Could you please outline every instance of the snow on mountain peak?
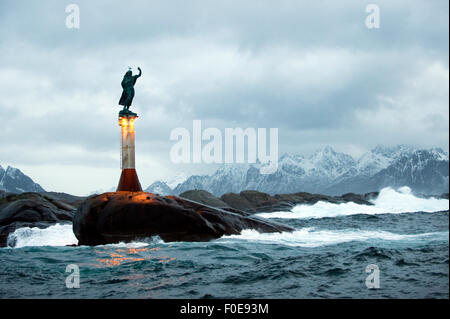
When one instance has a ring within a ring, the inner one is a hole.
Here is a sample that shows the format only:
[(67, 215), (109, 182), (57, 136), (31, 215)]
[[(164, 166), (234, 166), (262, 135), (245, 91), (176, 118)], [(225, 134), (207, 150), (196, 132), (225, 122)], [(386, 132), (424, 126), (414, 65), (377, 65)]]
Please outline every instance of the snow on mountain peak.
[(8, 166), (6, 170), (6, 173), (10, 178), (15, 179), (19, 174), (20, 173), (21, 173), (19, 169), (9, 166)]
[[(388, 147), (380, 145), (362, 155), (358, 160), (347, 154), (338, 152), (328, 146), (306, 157), (300, 155), (284, 154), (279, 157), (278, 169), (274, 174), (262, 175), (259, 171), (259, 164), (222, 164), (212, 175), (192, 175), (184, 182), (175, 187), (173, 192), (177, 194), (193, 189), (203, 189), (218, 196), (230, 192), (239, 192), (245, 189), (257, 190), (273, 194), (300, 191), (338, 193), (368, 191), (373, 191), (383, 183), (387, 185), (393, 181), (402, 178), (402, 167), (411, 167), (415, 173), (423, 168), (436, 166), (436, 179), (440, 181), (442, 176), (448, 179), (443, 164), (436, 164), (436, 159), (448, 161), (448, 155), (440, 149), (420, 151), (411, 146), (403, 145)], [(441, 190), (442, 183), (430, 191)], [(377, 180), (373, 180), (374, 176), (382, 171)], [(401, 183), (409, 185), (406, 181)]]
[(171, 178), (164, 181), (166, 185), (173, 189), (177, 186), (185, 181), (188, 177), (186, 174), (182, 173), (176, 175)]
[(7, 165), (6, 171), (0, 166), (0, 189), (9, 192), (18, 193), (29, 191), (41, 192), (45, 190), (38, 184), (34, 182), (31, 178), (27, 176), (18, 169)]
[(162, 195), (172, 195), (173, 191), (165, 182), (159, 181), (155, 181), (155, 182), (145, 189), (145, 191)]
[(430, 148), (430, 152), (437, 160), (444, 161), (448, 161), (449, 159), (449, 157), (447, 153), (441, 148), (432, 148), (431, 150)]
[(366, 176), (371, 175), (379, 171), (388, 167), (393, 161), (397, 159), (403, 155), (409, 155), (416, 151), (416, 148), (410, 145), (400, 144), (401, 145), (391, 146), (378, 145), (370, 151), (363, 154), (358, 160), (356, 165), (357, 171), (361, 174)]
[(400, 145), (390, 146), (378, 145), (370, 151), (370, 152), (374, 154), (378, 154), (388, 158), (391, 158), (396, 157), (402, 154), (406, 153), (410, 154), (416, 150), (416, 148), (410, 145), (402, 144), (398, 144)]
[(318, 173), (323, 176), (326, 176), (330, 178), (335, 178), (344, 174), (350, 169), (354, 167), (356, 161), (350, 155), (343, 153), (336, 152), (334, 149), (329, 146), (327, 146), (322, 149), (316, 152), (307, 158), (303, 166), (305, 169), (305, 171), (317, 174)]

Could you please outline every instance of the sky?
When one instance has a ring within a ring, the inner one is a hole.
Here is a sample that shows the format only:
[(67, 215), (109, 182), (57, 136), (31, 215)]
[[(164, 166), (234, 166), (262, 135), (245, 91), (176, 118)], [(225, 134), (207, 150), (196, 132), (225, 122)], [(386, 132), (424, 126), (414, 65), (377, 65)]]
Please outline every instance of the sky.
[[(0, 117), (2, 121), (0, 140), (0, 165), (17, 167), (47, 190), (82, 195), (117, 185), (120, 174), (120, 134), (117, 120), (122, 77), (130, 66), (135, 73), (139, 65), (144, 73), (135, 86), (136, 93), (131, 109), (139, 114), (136, 124), (136, 166), (141, 183), (144, 188), (156, 180), (169, 179), (180, 173), (187, 175), (209, 173), (217, 167), (210, 164), (174, 164), (170, 158), (170, 150), (175, 142), (169, 139), (173, 128), (183, 127), (192, 132), (193, 120), (202, 120), (202, 127), (231, 128), (278, 128), (278, 152), (307, 155), (327, 145), (356, 157), (378, 145), (410, 144), (422, 148), (440, 147), (449, 152), (449, 2), (445, 0), (364, 1), (360, 0), (306, 1), (134, 1), (59, 1), (0, 0)], [(366, 6), (370, 3), (378, 5), (380, 12), (380, 28), (366, 28)], [(76, 4), (79, 9), (79, 28), (67, 28), (67, 4)]]

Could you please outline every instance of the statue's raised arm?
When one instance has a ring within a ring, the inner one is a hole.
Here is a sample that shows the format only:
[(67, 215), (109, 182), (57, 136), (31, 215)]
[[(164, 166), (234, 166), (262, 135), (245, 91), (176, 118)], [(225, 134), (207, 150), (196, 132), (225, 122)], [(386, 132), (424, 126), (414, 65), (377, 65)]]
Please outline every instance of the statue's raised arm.
[(139, 73), (140, 74), (136, 75), (136, 78), (138, 78), (142, 75), (142, 71), (140, 67), (138, 67)]

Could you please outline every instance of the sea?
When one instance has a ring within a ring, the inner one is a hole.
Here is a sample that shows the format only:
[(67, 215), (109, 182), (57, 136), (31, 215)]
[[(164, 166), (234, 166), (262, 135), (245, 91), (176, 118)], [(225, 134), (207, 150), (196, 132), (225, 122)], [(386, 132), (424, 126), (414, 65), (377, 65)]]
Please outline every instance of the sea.
[(295, 227), (295, 232), (261, 234), (254, 230), (245, 230), (239, 235), (226, 236), (209, 242), (165, 242), (155, 236), (144, 241), (97, 246), (66, 246), (78, 243), (70, 224), (56, 224), (45, 229), (21, 228), (10, 234), (9, 241), (12, 247), (0, 248), (0, 298), (261, 298), (449, 298), (449, 203), (447, 199), (417, 197), (406, 186), (398, 189), (384, 188), (370, 206), (351, 203), (334, 204), (325, 202), (295, 206), (291, 211), (263, 213), (257, 215)]

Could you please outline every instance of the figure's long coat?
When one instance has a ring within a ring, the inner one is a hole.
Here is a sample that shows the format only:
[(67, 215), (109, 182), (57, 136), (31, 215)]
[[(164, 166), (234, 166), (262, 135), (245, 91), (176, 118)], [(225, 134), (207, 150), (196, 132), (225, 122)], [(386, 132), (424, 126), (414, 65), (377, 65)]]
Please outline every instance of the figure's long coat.
[(127, 107), (131, 106), (133, 98), (135, 93), (134, 88), (134, 84), (135, 84), (138, 77), (139, 76), (133, 76), (129, 78), (124, 77), (123, 81), (121, 83), (123, 90), (121, 97), (119, 101), (119, 105), (127, 106)]

